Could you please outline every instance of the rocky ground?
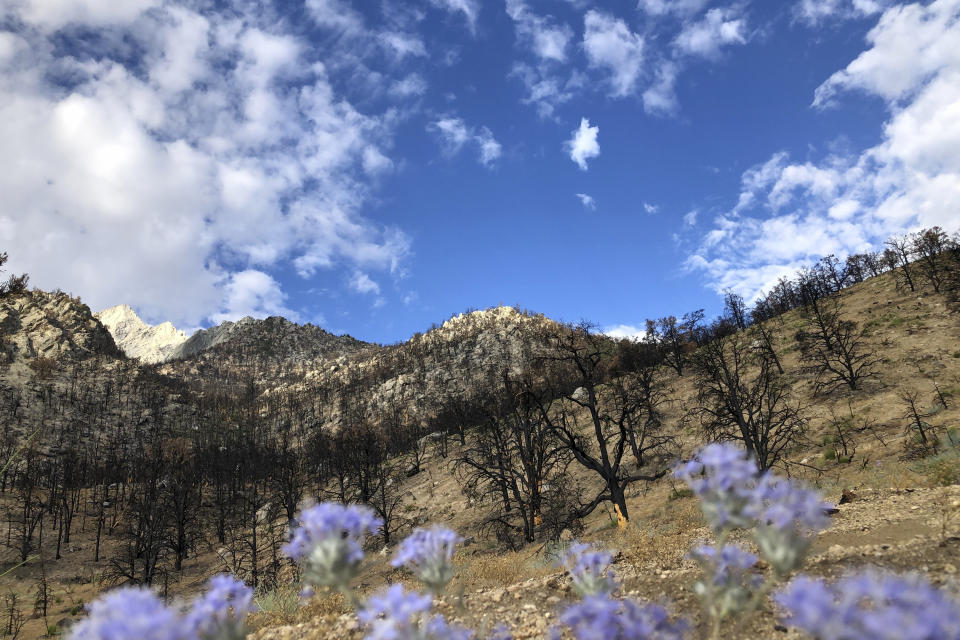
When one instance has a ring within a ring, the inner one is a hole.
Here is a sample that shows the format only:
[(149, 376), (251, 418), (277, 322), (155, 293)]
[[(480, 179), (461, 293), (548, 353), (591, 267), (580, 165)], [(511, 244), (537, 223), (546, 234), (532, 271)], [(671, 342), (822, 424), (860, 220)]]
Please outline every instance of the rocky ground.
[[(819, 535), (807, 563), (807, 573), (836, 579), (846, 572), (868, 566), (898, 571), (920, 571), (935, 584), (960, 597), (960, 485), (946, 487), (868, 488), (845, 492), (849, 501), (839, 505), (830, 527)], [(674, 613), (698, 620), (697, 601), (690, 589), (700, 570), (685, 554), (693, 543), (707, 540), (710, 532), (699, 520), (693, 498), (682, 498), (669, 511), (669, 521), (658, 522), (652, 514), (632, 523), (627, 531), (609, 530), (600, 535), (609, 548), (617, 550), (613, 569), (623, 584), (619, 596), (666, 603)], [(440, 599), (436, 609), (454, 620), (477, 630), (504, 622), (517, 639), (546, 637), (562, 608), (576, 600), (568, 575), (551, 568), (541, 548), (531, 553), (539, 560), (540, 574), (512, 584), (483, 586)], [(363, 635), (355, 616), (344, 609), (341, 598), (317, 597), (303, 607), (302, 622), (271, 627), (269, 615), (256, 621), (263, 626), (250, 636), (256, 640), (359, 638)], [(733, 623), (725, 638), (801, 638), (800, 634), (782, 628), (771, 605), (737, 625)], [(471, 555), (469, 547), (458, 555), (458, 562), (469, 572)], [(676, 524), (670, 531), (656, 533), (658, 527)], [(450, 589), (455, 592), (465, 585), (455, 582)]]

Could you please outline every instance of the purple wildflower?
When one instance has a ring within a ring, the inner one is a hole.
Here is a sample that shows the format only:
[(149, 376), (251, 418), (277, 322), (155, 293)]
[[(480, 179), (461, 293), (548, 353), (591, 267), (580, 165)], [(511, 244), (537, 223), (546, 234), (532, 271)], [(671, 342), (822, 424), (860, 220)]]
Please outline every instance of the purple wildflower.
[(651, 604), (641, 605), (631, 600), (619, 601), (611, 599), (606, 593), (587, 596), (583, 601), (567, 608), (561, 615), (559, 619), (562, 624), (569, 627), (577, 640), (679, 640), (687, 634), (688, 626), (685, 620), (671, 623), (667, 612), (662, 606)]
[(725, 545), (718, 554), (714, 546), (703, 546), (690, 553), (704, 567), (706, 579), (695, 584), (695, 591), (703, 599), (710, 614), (722, 619), (744, 607), (753, 591), (760, 586), (763, 578), (751, 572), (759, 557), (735, 545)]
[(908, 638), (912, 640), (960, 640), (960, 605), (921, 577), (914, 575), (900, 576), (869, 570), (846, 577), (830, 587), (822, 580), (799, 575), (773, 597), (787, 613), (785, 624), (799, 628), (821, 640), (892, 640)]
[(89, 616), (70, 629), (69, 640), (128, 640), (132, 638), (139, 640), (181, 640), (184, 636), (184, 626), (177, 614), (146, 588), (126, 587), (110, 592), (91, 603), (88, 608)]
[(828, 525), (826, 510), (829, 506), (816, 491), (807, 489), (789, 480), (765, 473), (755, 490), (757, 526), (754, 532), (754, 538), (762, 554), (780, 576), (784, 576), (801, 566), (816, 533)]
[(703, 448), (692, 461), (676, 467), (674, 476), (684, 479), (701, 501), (701, 507), (708, 521), (717, 532), (740, 527), (755, 527), (754, 536), (761, 553), (779, 575), (784, 576), (800, 566), (810, 546), (814, 534), (828, 525), (826, 510), (830, 505), (824, 502), (818, 493), (789, 480), (770, 473), (759, 474), (755, 464), (741, 448), (727, 444), (712, 444)]
[(756, 498), (764, 507), (756, 514), (761, 525), (770, 526), (782, 529), (793, 528), (811, 531), (819, 531), (830, 523), (825, 511), (832, 505), (825, 503), (818, 492), (805, 488), (792, 481), (768, 473), (764, 475), (755, 490)]
[(717, 586), (739, 581), (740, 577), (754, 567), (758, 559), (756, 555), (749, 552), (736, 545), (728, 544), (722, 548), (718, 558), (715, 547), (704, 545), (690, 553), (694, 558), (701, 562), (709, 564), (714, 571), (713, 583)]
[(290, 542), (282, 549), (288, 556), (302, 563), (304, 567), (304, 580), (309, 584), (345, 588), (353, 577), (360, 562), (363, 558), (363, 544), (367, 534), (375, 535), (383, 524), (369, 508), (356, 505), (344, 506), (336, 503), (326, 502), (306, 508), (301, 512), (300, 525), (294, 531)]
[(754, 492), (758, 479), (758, 467), (743, 449), (729, 444), (711, 444), (702, 448), (692, 460), (674, 467), (674, 476), (685, 481), (701, 502), (701, 507), (710, 525), (717, 531), (727, 528), (749, 527), (752, 523), (755, 496)]
[(570, 573), (575, 591), (582, 596), (604, 593), (611, 593), (617, 586), (613, 573), (609, 567), (613, 560), (613, 556), (609, 552), (592, 549), (588, 544), (574, 542), (563, 556), (562, 563), (565, 569)]
[(500, 623), (495, 627), (494, 627), (488, 636), (487, 640), (513, 640), (512, 631), (504, 623)]
[(449, 624), (442, 615), (436, 615), (431, 618), (426, 627), (426, 640), (470, 640), (473, 636), (473, 632), (460, 626)]
[(401, 584), (393, 584), (389, 588), (370, 597), (364, 607), (359, 610), (357, 615), (360, 622), (369, 628), (366, 638), (370, 640), (386, 640), (416, 638), (420, 636), (420, 626), (424, 615), (431, 607), (432, 597), (414, 592), (406, 591)]
[(199, 638), (216, 638), (222, 640), (229, 638), (243, 638), (247, 635), (244, 620), (247, 614), (256, 610), (253, 600), (253, 590), (232, 576), (223, 574), (212, 577), (208, 592), (194, 600), (192, 607), (185, 617), (185, 627)]
[(453, 577), (452, 561), (456, 545), (463, 539), (453, 531), (442, 526), (435, 526), (428, 529), (418, 528), (401, 543), (396, 555), (391, 564), (395, 567), (405, 566), (410, 570), (434, 593), (440, 593)]

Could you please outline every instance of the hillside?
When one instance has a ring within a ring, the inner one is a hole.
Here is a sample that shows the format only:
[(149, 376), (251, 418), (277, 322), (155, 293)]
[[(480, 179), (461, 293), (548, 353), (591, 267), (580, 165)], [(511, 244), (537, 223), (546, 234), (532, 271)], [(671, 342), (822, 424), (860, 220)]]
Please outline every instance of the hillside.
[[(622, 530), (608, 502), (580, 518), (542, 522), (527, 543), (515, 514), (505, 521), (494, 500), (457, 465), (468, 456), (486, 455), (495, 443), (484, 439), (509, 406), (501, 385), (512, 379), (539, 385), (551, 375), (544, 361), (573, 334), (543, 316), (502, 307), (462, 314), (401, 344), (379, 347), (279, 319), (245, 320), (205, 334), (196, 353), (154, 367), (123, 359), (109, 335), (85, 307), (60, 294), (37, 293), (4, 301), (5, 341), (15, 360), (0, 370), (0, 418), (13, 426), (1, 444), (5, 458), (39, 426), (37, 437), (11, 468), (10, 488), (0, 492), (0, 503), (9, 515), (9, 544), (0, 557), (7, 568), (17, 563), (23, 548), (41, 553), (52, 600), (46, 620), (25, 614), (23, 637), (39, 637), (52, 622), (62, 631), (99, 590), (151, 569), (128, 552), (147, 519), (165, 513), (153, 582), (181, 595), (195, 592), (209, 574), (226, 569), (253, 581), (272, 605), (253, 619), (256, 638), (359, 638), (355, 620), (336, 598), (320, 596), (296, 611), (279, 606), (297, 592), (290, 565), (272, 560), (287, 534), (287, 521), (301, 499), (317, 495), (358, 500), (357, 473), (389, 501), (396, 538), (420, 524), (439, 522), (455, 528), (470, 541), (460, 553), (454, 591), (463, 590), (464, 610), (449, 598), (440, 610), (477, 626), (485, 615), (509, 623), (517, 638), (541, 637), (561, 607), (572, 598), (568, 579), (553, 566), (559, 542), (573, 535), (617, 550), (615, 570), (632, 596), (671, 602), (686, 615), (699, 615), (688, 587), (696, 569), (686, 550), (709, 535), (694, 501), (669, 479), (629, 484), (625, 496), (631, 522)], [(806, 429), (776, 468), (819, 487), (830, 501), (844, 502), (817, 542), (809, 567), (820, 576), (868, 563), (899, 569), (922, 566), (935, 583), (955, 589), (960, 534), (959, 454), (950, 444), (960, 420), (960, 318), (945, 295), (897, 288), (895, 274), (887, 273), (848, 287), (840, 295), (843, 317), (857, 320), (875, 369), (857, 388), (815, 394), (814, 375), (803, 365), (798, 337), (809, 322), (798, 308), (769, 320), (791, 403), (799, 407)], [(681, 376), (665, 364), (656, 369), (658, 441), (666, 448), (641, 464), (627, 457), (623, 472), (633, 474), (690, 454), (705, 440), (701, 374), (689, 369)], [(569, 459), (545, 484), (545, 496), (565, 509), (585, 502), (602, 487), (596, 475)], [(629, 378), (633, 346), (596, 336), (597, 357), (618, 363), (604, 366), (598, 392), (605, 395)], [(359, 583), (366, 594), (403, 575), (387, 565), (395, 541), (377, 544)], [(37, 589), (37, 560), (31, 560), (0, 581), (24, 603)], [(919, 449), (906, 402), (909, 396), (938, 444)], [(72, 502), (77, 517), (69, 535), (42, 515)], [(184, 524), (190, 544), (177, 552), (175, 504), (190, 496)], [(80, 462), (91, 467), (91, 485), (64, 485), (58, 479)], [(765, 637), (774, 633), (770, 616), (757, 616), (737, 637)], [(553, 416), (569, 403), (533, 388)], [(54, 366), (42, 372), (30, 364), (46, 353)], [(582, 391), (561, 386), (551, 393), (583, 399)], [(254, 576), (249, 549), (254, 538), (260, 560)], [(583, 408), (564, 414), (577, 424), (588, 417)], [(141, 503), (139, 490), (154, 485), (157, 494)], [(21, 520), (23, 504), (30, 504), (31, 521)], [(177, 469), (173, 484), (165, 479), (165, 469)], [(385, 433), (395, 440), (378, 449)]]
[[(777, 342), (790, 388), (809, 420), (808, 433), (784, 461), (791, 474), (820, 489), (839, 509), (817, 540), (807, 567), (815, 575), (838, 577), (848, 570), (871, 565), (899, 571), (921, 570), (932, 582), (960, 597), (960, 447), (948, 445), (951, 437), (960, 444), (955, 428), (960, 422), (960, 321), (942, 296), (898, 291), (891, 273), (851, 287), (842, 294), (844, 313), (866, 325), (870, 347), (880, 355), (876, 376), (861, 389), (814, 396), (811, 376), (801, 372), (795, 333), (804, 324), (799, 309), (777, 319)], [(552, 543), (527, 545), (513, 552), (493, 543), (477, 525), (483, 520), (483, 507), (464, 493), (462, 483), (452, 470), (461, 448), (455, 443), (444, 458), (439, 447), (425, 457), (423, 473), (404, 483), (405, 509), (415, 522), (441, 522), (475, 541), (457, 554), (458, 575), (448, 593), (466, 593), (442, 599), (437, 609), (449, 618), (477, 629), (487, 620), (507, 621), (514, 638), (543, 638), (562, 606), (575, 600), (568, 576), (555, 568)], [(672, 603), (671, 609), (698, 617), (698, 604), (690, 589), (700, 570), (687, 551), (710, 536), (694, 499), (677, 490), (681, 486), (666, 480), (652, 484), (636, 484), (627, 496), (632, 517), (628, 527), (620, 530), (610, 509), (599, 509), (584, 521), (581, 538), (615, 550), (614, 572), (624, 582), (623, 596)], [(362, 638), (354, 617), (337, 597), (318, 597), (294, 614), (272, 610), (257, 617), (257, 640)], [(704, 438), (690, 411), (698, 404), (696, 376), (669, 374), (664, 421), (680, 443), (680, 456), (689, 455)], [(945, 444), (941, 454), (918, 458), (903, 397), (912, 393), (920, 400), (923, 414)], [(768, 608), (753, 616), (732, 638), (801, 637), (776, 625), (774, 612)], [(373, 555), (359, 580), (362, 592), (371, 593), (387, 581), (404, 578), (387, 564), (389, 551)], [(847, 435), (850, 456), (837, 455), (836, 425), (856, 429)], [(578, 473), (578, 480), (588, 485), (596, 481), (588, 474)]]
[(80, 359), (96, 356), (123, 357), (108, 330), (97, 320), (88, 307), (78, 300), (62, 292), (51, 293), (34, 290), (0, 298), (0, 340), (3, 356), (10, 362), (41, 357), (49, 358)]

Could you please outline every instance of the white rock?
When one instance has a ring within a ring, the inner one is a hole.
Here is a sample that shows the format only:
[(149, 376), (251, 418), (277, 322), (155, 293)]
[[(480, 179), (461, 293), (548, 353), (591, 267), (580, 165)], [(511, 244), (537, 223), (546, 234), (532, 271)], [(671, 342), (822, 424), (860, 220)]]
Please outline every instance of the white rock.
[(165, 361), (170, 358), (176, 349), (188, 339), (187, 334), (168, 322), (153, 326), (142, 321), (129, 305), (119, 305), (94, 314), (111, 333), (116, 343), (128, 357), (136, 358), (145, 363), (156, 363)]

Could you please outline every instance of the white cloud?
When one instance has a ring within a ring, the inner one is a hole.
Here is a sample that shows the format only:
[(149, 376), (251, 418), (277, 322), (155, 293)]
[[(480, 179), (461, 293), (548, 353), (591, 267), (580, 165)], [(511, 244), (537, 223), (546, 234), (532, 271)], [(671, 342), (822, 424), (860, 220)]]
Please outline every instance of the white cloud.
[(480, 148), (480, 163), (488, 167), (493, 165), (500, 157), (502, 153), (502, 148), (500, 144), (494, 137), (491, 131), (487, 127), (482, 127), (476, 135), (475, 140)]
[(557, 107), (570, 101), (586, 84), (586, 79), (583, 74), (575, 70), (570, 73), (569, 77), (563, 77), (542, 65), (536, 67), (523, 63), (518, 63), (514, 67), (510, 75), (519, 78), (526, 88), (527, 94), (523, 100), (525, 104), (535, 105), (539, 116), (543, 118), (553, 118)]
[(13, 13), (23, 20), (26, 24), (50, 31), (54, 31), (69, 25), (82, 25), (90, 27), (109, 27), (125, 25), (133, 21), (147, 10), (162, 4), (161, 0), (126, 0), (120, 3), (110, 0), (11, 0), (7, 10), (12, 9)]
[(404, 98), (423, 95), (426, 92), (427, 84), (424, 78), (420, 74), (412, 73), (403, 78), (392, 83), (389, 89), (389, 93), (395, 97)]
[(699, 211), (695, 209), (690, 211), (683, 216), (683, 222), (685, 226), (690, 227), (695, 226), (697, 222)]
[(610, 338), (618, 339), (628, 339), (635, 342), (642, 341), (646, 335), (646, 331), (635, 326), (624, 324), (620, 324), (604, 328), (602, 332)]
[(654, 214), (658, 212), (659, 206), (645, 202), (642, 204), (644, 211), (648, 214)]
[(406, 33), (391, 31), (386, 31), (379, 35), (380, 41), (386, 49), (394, 54), (397, 59), (402, 60), (409, 56), (427, 56), (427, 51), (424, 43), (419, 37)]
[(452, 13), (459, 13), (463, 15), (471, 32), (475, 32), (480, 9), (480, 4), (479, 0), (430, 0), (433, 5)]
[(596, 210), (596, 204), (595, 199), (591, 196), (587, 194), (583, 193), (577, 193), (576, 196), (580, 201), (585, 208), (592, 210)]
[(391, 28), (377, 29), (368, 27), (362, 14), (354, 8), (348, 0), (305, 0), (306, 8), (316, 24), (338, 35), (343, 40), (338, 44), (336, 54), (346, 58), (363, 57), (378, 49), (395, 62), (402, 62), (409, 57), (421, 57), (427, 55), (426, 46), (420, 37), (411, 33)]
[(524, 0), (506, 0), (506, 11), (515, 24), (518, 37), (524, 41), (540, 59), (549, 61), (564, 62), (567, 56), (566, 51), (569, 43), (573, 36), (573, 30), (567, 25), (558, 23), (551, 17), (543, 17), (532, 13)]
[(632, 32), (623, 20), (595, 10), (589, 10), (585, 16), (584, 25), (583, 47), (591, 67), (606, 69), (610, 74), (611, 95), (616, 98), (633, 94), (642, 71), (644, 42), (643, 36)]
[(645, 90), (642, 96), (645, 112), (655, 115), (665, 115), (674, 113), (678, 108), (675, 91), (676, 78), (679, 72), (679, 65), (672, 61), (664, 61), (658, 67), (655, 82)]
[(842, 20), (867, 17), (878, 13), (890, 4), (889, 0), (801, 0), (794, 8), (795, 14), (799, 20), (810, 25), (816, 25), (829, 19)]
[[(97, 309), (124, 302), (141, 309), (148, 318), (192, 326), (245, 309), (279, 310), (283, 294), (272, 295), (264, 277), (288, 264), (307, 277), (320, 268), (402, 272), (411, 241), (400, 231), (379, 226), (359, 214), (370, 193), (365, 176), (388, 170), (394, 117), (388, 112), (363, 114), (336, 92), (318, 51), (255, 8), (246, 13), (236, 6), (222, 13), (193, 3), (99, 2), (92, 0), (56, 2), (21, 1), (11, 9), (18, 33), (0, 30), (0, 143), (6, 152), (0, 160), (0, 233), (13, 253), (11, 267), (30, 273), (36, 286), (72, 290)], [(95, 58), (86, 56), (76, 40), (85, 34), (64, 24), (102, 29)], [(133, 63), (130, 49), (143, 53)]]
[(894, 7), (883, 13), (877, 25), (866, 35), (871, 47), (863, 52), (844, 69), (835, 73), (816, 90), (814, 102), (815, 106), (826, 106), (839, 91), (858, 89), (894, 101), (909, 97), (932, 77), (943, 72), (960, 69), (960, 27), (957, 0), (938, 0), (927, 6), (912, 4)]
[(475, 145), (477, 149), (480, 163), (487, 167), (491, 167), (502, 156), (502, 147), (487, 127), (474, 128), (469, 126), (460, 118), (447, 116), (432, 122), (428, 125), (427, 129), (439, 138), (445, 154), (452, 156), (458, 154), (466, 144)]
[(360, 271), (355, 271), (349, 281), (349, 285), (356, 293), (366, 294), (370, 293), (379, 295), (380, 291), (379, 285), (369, 277), (369, 275)]
[(584, 171), (588, 169), (587, 161), (600, 155), (600, 148), (597, 140), (600, 127), (596, 126), (591, 127), (588, 118), (582, 118), (580, 124), (579, 128), (573, 131), (571, 139), (565, 143), (565, 148), (569, 154), (570, 158)]
[(270, 316), (282, 316), (290, 320), (297, 321), (299, 317), (297, 313), (285, 306), (286, 297), (277, 281), (264, 272), (256, 270), (245, 270), (231, 275), (225, 286), (225, 308), (210, 317), (215, 322), (234, 321), (247, 316), (259, 318)]
[(711, 0), (639, 0), (638, 4), (638, 8), (653, 16), (659, 16), (671, 14), (682, 16), (687, 16), (697, 13), (708, 4)]
[(461, 118), (447, 117), (435, 121), (428, 126), (428, 128), (438, 134), (447, 150), (451, 155), (459, 152), (462, 148), (473, 137), (468, 129), (466, 124)]
[(305, 6), (316, 23), (324, 27), (336, 30), (348, 35), (357, 35), (365, 31), (363, 16), (353, 8), (347, 0), (305, 0)]
[(743, 44), (747, 41), (744, 33), (747, 25), (742, 18), (738, 17), (735, 10), (727, 8), (716, 8), (708, 10), (700, 21), (688, 24), (683, 29), (675, 40), (676, 47), (684, 54), (711, 58), (717, 56), (723, 46), (734, 44)]
[[(689, 257), (688, 266), (705, 271), (717, 291), (728, 287), (749, 297), (813, 259), (832, 253), (840, 256), (874, 247), (892, 234), (913, 228), (939, 225), (953, 232), (960, 224), (960, 104), (960, 57), (956, 53), (960, 24), (960, 1), (936, 0), (927, 6), (911, 5), (888, 9), (868, 36), (870, 47), (816, 91), (821, 104), (827, 95), (836, 101), (839, 90), (858, 89), (885, 98), (891, 115), (883, 127), (881, 143), (858, 154), (831, 155), (818, 162), (792, 163), (785, 153), (776, 153), (765, 163), (745, 172), (739, 202), (731, 212), (718, 216), (695, 255)], [(906, 65), (900, 56), (910, 57)]]

